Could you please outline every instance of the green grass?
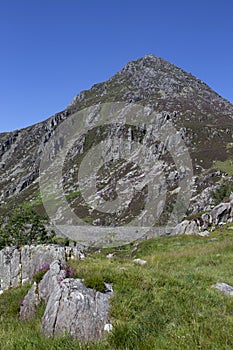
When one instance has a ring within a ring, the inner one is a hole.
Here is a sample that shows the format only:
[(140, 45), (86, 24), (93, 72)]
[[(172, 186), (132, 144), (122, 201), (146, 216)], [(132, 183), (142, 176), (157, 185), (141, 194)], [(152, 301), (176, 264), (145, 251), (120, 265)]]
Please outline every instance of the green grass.
[(213, 167), (215, 168), (213, 169), (217, 169), (222, 171), (228, 174), (229, 176), (233, 176), (233, 160), (231, 159), (229, 159), (225, 161), (217, 161), (215, 162)]
[(81, 191), (79, 190), (74, 192), (73, 192), (66, 195), (66, 199), (68, 200), (80, 197), (81, 195)]
[[(226, 227), (213, 233), (210, 237), (182, 236), (157, 238), (139, 243), (136, 253), (130, 253), (136, 243), (119, 248), (111, 249), (104, 249), (100, 252), (93, 249), (88, 254), (86, 260), (72, 262), (76, 269), (79, 277), (86, 279), (87, 284), (91, 282), (94, 287), (103, 281), (112, 283), (115, 295), (111, 301), (111, 321), (113, 325), (113, 332), (102, 342), (98, 344), (79, 345), (67, 335), (60, 338), (45, 338), (40, 333), (40, 321), (43, 309), (38, 309), (38, 314), (33, 321), (20, 323), (16, 317), (19, 303), (26, 291), (26, 287), (9, 290), (0, 296), (0, 339), (1, 349), (69, 349), (146, 350), (150, 349), (161, 350), (191, 349), (221, 350), (233, 349), (233, 298), (225, 296), (210, 286), (217, 282), (224, 282), (233, 285), (233, 232)], [(143, 266), (133, 265), (132, 258), (139, 258), (147, 260), (147, 264)], [(108, 253), (113, 253), (114, 257), (110, 259), (105, 258)]]

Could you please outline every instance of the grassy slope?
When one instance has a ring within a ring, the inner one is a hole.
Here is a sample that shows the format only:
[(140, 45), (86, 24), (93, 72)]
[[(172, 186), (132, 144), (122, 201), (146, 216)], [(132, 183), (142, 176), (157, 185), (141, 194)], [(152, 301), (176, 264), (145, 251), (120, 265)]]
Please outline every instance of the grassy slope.
[[(224, 282), (233, 285), (232, 263), (233, 249), (233, 231), (226, 228), (216, 231), (209, 237), (203, 238), (192, 236), (163, 237), (141, 242), (137, 252), (132, 256), (130, 252), (135, 246), (125, 246), (114, 251), (109, 249), (101, 252), (90, 252), (85, 261), (72, 263), (76, 266), (79, 277), (83, 277), (88, 280), (98, 281), (102, 279), (113, 284), (115, 295), (112, 301), (111, 314), (114, 331), (102, 344), (79, 346), (75, 341), (65, 336), (61, 338), (45, 338), (40, 335), (40, 320), (43, 308), (39, 308), (37, 318), (30, 322), (19, 323), (16, 318), (19, 304), (27, 290), (26, 286), (5, 292), (0, 298), (0, 348), (8, 350), (22, 349), (97, 349), (120, 349), (124, 350), (129, 349), (162, 349), (188, 349), (229, 350), (233, 348), (233, 298), (225, 296), (211, 287), (214, 282)], [(131, 260), (136, 257), (147, 260), (147, 266), (135, 266)], [(114, 252), (114, 259), (107, 259), (105, 255), (110, 252)]]

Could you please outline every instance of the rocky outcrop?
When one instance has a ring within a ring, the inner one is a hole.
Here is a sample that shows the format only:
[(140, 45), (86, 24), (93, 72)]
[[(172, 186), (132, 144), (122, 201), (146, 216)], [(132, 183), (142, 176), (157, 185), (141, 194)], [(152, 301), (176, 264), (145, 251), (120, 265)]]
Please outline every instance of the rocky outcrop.
[(42, 332), (48, 335), (58, 335), (64, 333), (68, 333), (75, 337), (79, 341), (92, 341), (100, 339), (103, 337), (106, 324), (109, 324), (109, 299), (112, 295), (111, 291), (104, 293), (98, 292), (86, 287), (80, 279), (65, 279), (62, 283), (57, 285), (51, 294), (47, 304), (45, 312), (42, 321)]
[(198, 234), (200, 231), (200, 226), (198, 222), (199, 221), (194, 220), (188, 221), (190, 220), (185, 220), (180, 223), (172, 230), (171, 235), (186, 234)]
[(111, 286), (107, 284), (105, 294), (86, 287), (81, 279), (66, 278), (66, 274), (61, 261), (54, 261), (51, 265), (49, 270), (38, 284), (35, 282), (24, 299), (21, 303), (19, 316), (21, 320), (29, 319), (35, 316), (37, 306), (42, 299), (46, 304), (46, 308), (42, 320), (42, 332), (48, 336), (66, 333), (70, 334), (80, 342), (92, 341), (101, 339), (107, 330), (111, 328), (109, 317), (109, 299), (113, 296), (113, 292)]
[(24, 284), (31, 279), (36, 272), (43, 266), (46, 264), (51, 264), (55, 260), (60, 260), (65, 262), (70, 259), (81, 259), (84, 257), (83, 248), (81, 247), (63, 247), (56, 245), (48, 244), (50, 245), (24, 246), (22, 248), (14, 247), (6, 247), (0, 251), (0, 293), (9, 288), (17, 286)]
[(208, 229), (213, 230), (217, 226), (221, 226), (229, 222), (233, 222), (233, 192), (229, 198), (229, 202), (224, 203), (220, 203), (220, 204), (216, 206), (209, 212), (202, 214), (201, 218), (194, 218), (191, 220), (185, 220), (180, 223), (171, 231), (170, 235), (187, 234), (194, 234), (198, 235), (203, 236), (207, 235)]
[(65, 272), (62, 268), (61, 260), (56, 260), (49, 265), (49, 270), (45, 274), (42, 279), (39, 283), (35, 281), (33, 285), (24, 299), (21, 303), (19, 317), (22, 320), (29, 319), (35, 316), (36, 308), (40, 301), (47, 303), (49, 297), (51, 293), (55, 288), (58, 284), (60, 282), (65, 278)]
[(220, 203), (220, 204), (213, 208), (211, 212), (210, 211), (209, 220), (210, 224), (215, 225), (223, 224), (225, 222), (232, 218), (232, 210), (231, 203)]

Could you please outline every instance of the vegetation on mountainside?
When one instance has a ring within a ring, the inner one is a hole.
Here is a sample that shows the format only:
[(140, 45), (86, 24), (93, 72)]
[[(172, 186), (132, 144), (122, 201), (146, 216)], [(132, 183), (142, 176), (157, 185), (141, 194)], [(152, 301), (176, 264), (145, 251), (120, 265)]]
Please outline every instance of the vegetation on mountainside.
[[(222, 294), (210, 286), (217, 282), (223, 282), (233, 285), (232, 263), (233, 249), (233, 230), (228, 228), (229, 224), (206, 237), (200, 237), (191, 235), (170, 237), (162, 237), (132, 244), (114, 249), (93, 250), (88, 253), (85, 260), (72, 262), (78, 276), (93, 282), (96, 276), (96, 286), (100, 280), (113, 284), (114, 296), (111, 302), (111, 321), (113, 325), (113, 332), (109, 334), (105, 340), (96, 344), (79, 345), (75, 340), (65, 334), (61, 337), (55, 338), (48, 338), (43, 336), (40, 331), (42, 314), (44, 309), (43, 304), (39, 307), (36, 318), (31, 321), (18, 322), (17, 317), (20, 303), (28, 289), (28, 285), (4, 292), (0, 297), (0, 336), (2, 349), (10, 350), (29, 349), (96, 350), (144, 350), (153, 349), (164, 350), (185, 349), (231, 350), (233, 346), (233, 336), (231, 330), (233, 326), (233, 298)], [(143, 266), (133, 264), (133, 258), (140, 258), (146, 260), (147, 264)], [(108, 253), (114, 254), (110, 260), (105, 257)]]
[(19, 246), (27, 244), (35, 244), (46, 243), (50, 242), (55, 234), (48, 232), (45, 226), (45, 220), (38, 215), (29, 205), (24, 204), (13, 211), (5, 221), (2, 219), (0, 223), (0, 249), (6, 246)]
[(225, 161), (216, 161), (214, 164), (214, 168), (218, 169), (230, 176), (233, 176), (233, 160), (230, 158)]
[(221, 184), (221, 186), (212, 193), (216, 205), (224, 201), (229, 201), (229, 197), (233, 191), (233, 182), (231, 181), (225, 181), (225, 182)]

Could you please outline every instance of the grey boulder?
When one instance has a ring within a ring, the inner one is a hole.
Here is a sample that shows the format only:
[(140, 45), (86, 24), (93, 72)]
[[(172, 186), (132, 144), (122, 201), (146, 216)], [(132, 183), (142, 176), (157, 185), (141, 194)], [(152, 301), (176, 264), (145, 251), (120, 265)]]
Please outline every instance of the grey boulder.
[(212, 284), (212, 288), (214, 288), (226, 295), (231, 296), (233, 296), (233, 287), (223, 282), (219, 282), (217, 283), (213, 285)]
[(80, 279), (69, 279), (64, 280), (59, 284), (55, 288), (50, 295), (42, 321), (42, 333), (49, 335), (60, 335), (66, 333), (71, 335), (81, 342), (100, 340), (104, 336), (106, 325), (110, 324), (109, 315), (109, 299), (112, 295), (111, 291), (104, 293), (98, 292), (92, 289), (86, 287)]
[(111, 285), (105, 283), (106, 291), (102, 293), (86, 287), (81, 279), (66, 278), (66, 272), (63, 268), (61, 261), (57, 260), (50, 265), (50, 270), (47, 271), (40, 282), (33, 285), (24, 299), (21, 303), (19, 316), (20, 320), (25, 320), (35, 316), (37, 306), (42, 299), (46, 303), (46, 308), (42, 320), (42, 325), (41, 329), (43, 333), (49, 336), (61, 335), (66, 333), (71, 335), (80, 342), (94, 341), (100, 339), (108, 332), (112, 330), (112, 328), (109, 317), (109, 311), (110, 305), (109, 300), (113, 295), (113, 291)]

